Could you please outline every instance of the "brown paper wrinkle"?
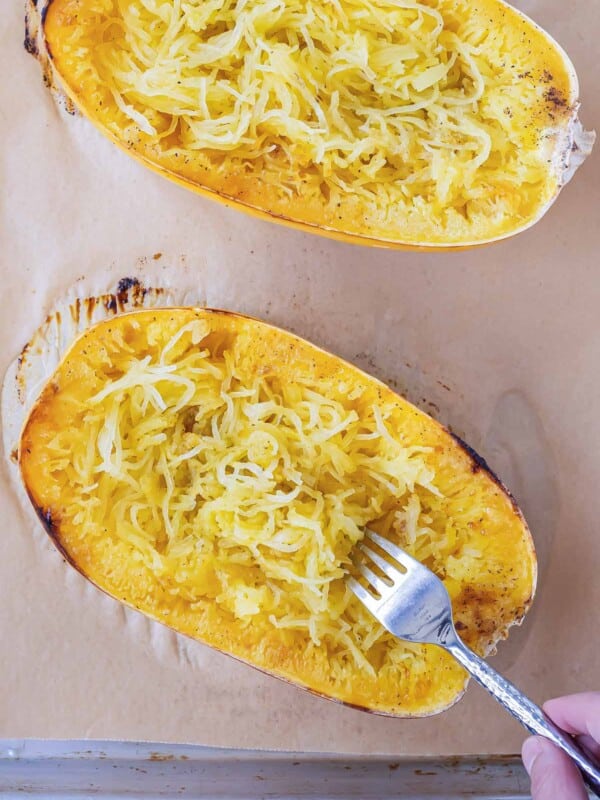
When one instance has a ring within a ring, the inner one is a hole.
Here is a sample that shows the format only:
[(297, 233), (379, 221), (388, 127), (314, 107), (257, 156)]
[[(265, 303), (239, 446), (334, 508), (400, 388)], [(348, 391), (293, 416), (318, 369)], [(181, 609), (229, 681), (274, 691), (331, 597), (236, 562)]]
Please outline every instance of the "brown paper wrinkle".
[[(182, 287), (147, 285), (138, 277), (125, 276), (111, 289), (89, 295), (85, 294), (85, 282), (78, 281), (55, 306), (44, 322), (33, 334), (8, 369), (3, 383), (1, 404), (4, 453), (12, 455), (17, 452), (20, 429), (43, 387), (68, 349), (80, 334), (96, 323), (136, 309), (185, 305), (205, 306), (201, 290)], [(167, 662), (175, 658), (181, 666), (193, 668), (202, 662), (200, 653), (204, 646), (183, 637), (110, 598), (75, 571), (63, 560), (63, 573), (60, 577), (77, 603), (91, 602), (100, 604), (107, 628), (123, 629), (123, 633), (147, 648), (151, 656)], [(15, 492), (32, 527), (37, 530), (36, 539), (46, 539), (21, 483), (18, 465), (10, 456), (7, 464)]]

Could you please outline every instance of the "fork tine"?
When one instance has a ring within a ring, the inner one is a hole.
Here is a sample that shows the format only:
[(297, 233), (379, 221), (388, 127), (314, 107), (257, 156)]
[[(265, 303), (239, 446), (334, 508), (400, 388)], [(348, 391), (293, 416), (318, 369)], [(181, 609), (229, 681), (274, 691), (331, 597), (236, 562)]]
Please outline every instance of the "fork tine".
[[(394, 581), (403, 576), (400, 570), (366, 545), (363, 540), (359, 546), (360, 550), (374, 563), (378, 566), (391, 581)], [(385, 587), (389, 590), (389, 586)]]
[(420, 562), (412, 557), (405, 551), (387, 539), (379, 535), (370, 529), (366, 529), (365, 539), (370, 540), (391, 556), (408, 571), (412, 568), (420, 566)]
[(385, 592), (390, 590), (391, 587), (387, 584), (363, 562), (358, 562), (356, 565), (361, 574), (366, 578), (371, 586), (378, 592), (381, 597), (383, 597)]
[(346, 581), (347, 585), (353, 593), (367, 608), (371, 613), (376, 614), (378, 604), (378, 600), (368, 591), (353, 577), (349, 576)]

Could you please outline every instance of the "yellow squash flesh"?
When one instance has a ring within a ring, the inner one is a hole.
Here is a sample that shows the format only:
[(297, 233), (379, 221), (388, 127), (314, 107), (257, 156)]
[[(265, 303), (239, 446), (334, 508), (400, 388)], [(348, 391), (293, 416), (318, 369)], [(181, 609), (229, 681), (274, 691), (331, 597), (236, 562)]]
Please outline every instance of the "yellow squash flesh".
[[(576, 134), (578, 85), (572, 65), (560, 47), (530, 20), (500, 0), (307, 0), (223, 0), (184, 3), (162, 0), (49, 0), (43, 17), (42, 42), (60, 86), (100, 130), (148, 166), (187, 187), (261, 216), (341, 239), (383, 246), (460, 247), (501, 239), (529, 227), (543, 215), (565, 182)], [(577, 144), (579, 158), (590, 142)]]
[(316, 693), (369, 710), (401, 716), (421, 716), (442, 711), (459, 698), (465, 686), (465, 672), (441, 649), (404, 643), (387, 634), (345, 588), (343, 578), (351, 567), (350, 555), (366, 524), (401, 544), (442, 577), (451, 596), (459, 634), (479, 653), (488, 653), (526, 613), (536, 586), (536, 558), (529, 531), (513, 500), (480, 459), (436, 421), (357, 368), (288, 333), (259, 321), (227, 312), (192, 308), (144, 310), (121, 315), (90, 328), (70, 348), (34, 405), (22, 431), (18, 456), (24, 485), (52, 540), (74, 567), (111, 596), (175, 630)]

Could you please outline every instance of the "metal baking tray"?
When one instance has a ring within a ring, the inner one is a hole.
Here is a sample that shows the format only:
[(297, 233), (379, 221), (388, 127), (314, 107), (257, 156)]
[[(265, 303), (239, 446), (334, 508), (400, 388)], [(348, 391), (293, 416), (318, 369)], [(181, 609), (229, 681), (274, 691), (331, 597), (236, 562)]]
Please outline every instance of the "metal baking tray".
[(85, 798), (145, 798), (214, 798), (237, 800), (316, 798), (360, 798), (364, 800), (380, 800), (387, 798), (451, 800), (455, 798), (505, 799), (520, 800), (530, 797), (528, 778), (517, 756), (436, 758), (432, 757), (391, 759), (378, 756), (349, 756), (207, 748), (198, 746), (98, 741), (0, 740), (0, 800), (22, 800), (24, 795), (55, 800), (81, 800)]

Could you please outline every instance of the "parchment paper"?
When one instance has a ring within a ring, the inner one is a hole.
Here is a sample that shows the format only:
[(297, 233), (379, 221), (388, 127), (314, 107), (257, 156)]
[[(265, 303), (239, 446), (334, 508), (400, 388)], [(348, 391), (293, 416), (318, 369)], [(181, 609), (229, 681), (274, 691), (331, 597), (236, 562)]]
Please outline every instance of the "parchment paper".
[[(600, 520), (600, 369), (600, 257), (600, 156), (593, 153), (541, 223), (515, 239), (484, 249), (441, 255), (378, 251), (332, 242), (252, 219), (173, 186), (118, 152), (82, 119), (62, 113), (43, 84), (37, 63), (23, 49), (23, 13), (20, 0), (4, 0), (0, 22), (0, 271), (2, 290), (0, 321), (0, 372), (8, 365), (67, 288), (80, 281), (85, 293), (111, 288), (121, 277), (137, 275), (150, 284), (189, 285), (208, 303), (259, 315), (313, 340), (404, 390), (408, 397), (450, 425), (486, 457), (516, 494), (534, 531), (540, 562), (539, 590), (533, 611), (492, 661), (535, 699), (600, 685), (600, 649), (598, 639)], [(227, 746), (400, 754), (496, 753), (516, 750), (524, 733), (475, 685), (455, 708), (433, 719), (400, 721), (372, 716), (315, 698), (193, 643), (187, 645), (99, 594), (65, 566), (59, 555), (20, 508), (3, 464), (0, 480), (0, 659), (0, 737), (81, 737), (175, 741)], [(582, 82), (582, 119), (587, 128), (600, 128), (600, 96), (597, 90), (597, 44), (600, 33), (600, 3), (583, 0), (523, 0), (517, 4), (553, 33), (573, 57)]]

